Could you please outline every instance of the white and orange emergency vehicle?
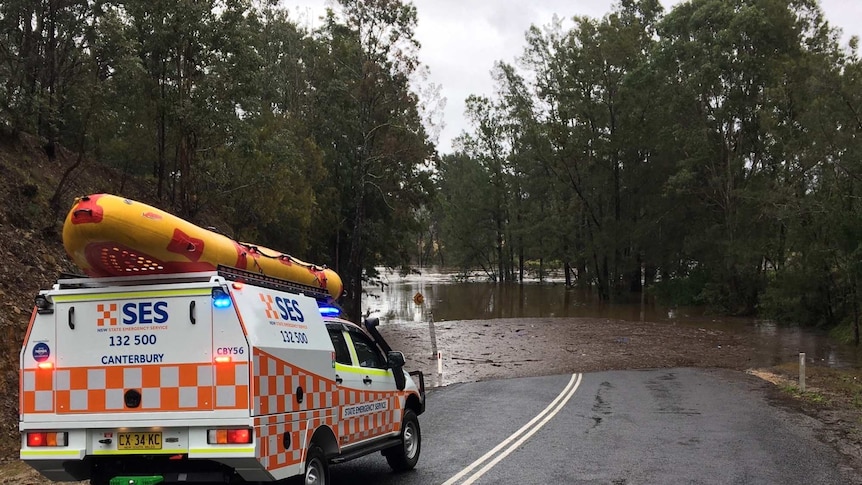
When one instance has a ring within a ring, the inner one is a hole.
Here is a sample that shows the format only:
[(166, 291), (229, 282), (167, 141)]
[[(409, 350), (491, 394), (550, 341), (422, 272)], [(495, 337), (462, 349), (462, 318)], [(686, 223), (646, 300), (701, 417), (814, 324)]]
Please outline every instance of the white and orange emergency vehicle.
[(391, 350), (376, 329), (376, 319), (365, 320), (365, 330), (330, 313), (333, 308), (318, 303), (329, 297), (319, 289), (221, 266), (216, 271), (134, 277), (65, 277), (38, 296), (20, 356), (20, 401), (21, 459), (52, 480), (91, 480), (91, 484), (146, 484), (201, 481), (214, 482), (271, 481), (297, 476), (307, 484), (328, 484), (328, 466), (380, 450), (395, 471), (413, 469), (420, 455), (421, 439), (418, 417), (425, 409), (425, 393), (422, 373), (403, 371), (404, 355)]

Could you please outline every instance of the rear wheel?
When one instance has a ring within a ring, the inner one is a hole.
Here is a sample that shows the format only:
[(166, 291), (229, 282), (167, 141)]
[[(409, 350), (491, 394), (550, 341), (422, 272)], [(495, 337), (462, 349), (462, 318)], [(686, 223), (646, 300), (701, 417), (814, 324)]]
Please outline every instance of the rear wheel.
[(408, 408), (404, 413), (401, 428), (401, 445), (386, 450), (385, 456), (390, 467), (397, 472), (406, 471), (414, 468), (418, 461), (421, 449), (421, 433), (418, 419), (415, 413)]
[(312, 444), (307, 453), (305, 465), (305, 471), (304, 478), (300, 483), (307, 485), (327, 485), (329, 481), (328, 465), (323, 451), (319, 446)]

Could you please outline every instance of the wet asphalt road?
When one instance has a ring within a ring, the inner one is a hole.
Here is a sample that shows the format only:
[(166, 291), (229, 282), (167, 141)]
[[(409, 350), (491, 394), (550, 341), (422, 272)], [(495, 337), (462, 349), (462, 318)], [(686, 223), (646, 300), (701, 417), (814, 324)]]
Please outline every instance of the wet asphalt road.
[[(548, 407), (572, 380), (572, 375), (504, 380), (454, 385), (429, 391), (427, 412), (420, 417), (423, 437), (421, 456), (416, 470), (403, 474), (393, 474), (379, 454), (332, 467), (332, 484), (424, 485), (449, 483), (504, 484), (604, 483), (609, 484), (831, 484), (861, 483), (851, 476), (834, 449), (816, 439), (808, 417), (770, 405), (765, 396), (766, 384), (756, 378), (735, 372), (688, 369), (584, 373), (577, 388), (565, 404), (539, 429), (528, 428), (521, 435), (534, 432), (517, 447), (503, 448), (457, 480), (449, 480), (512, 435)], [(508, 450), (509, 454), (483, 471), (483, 467)]]

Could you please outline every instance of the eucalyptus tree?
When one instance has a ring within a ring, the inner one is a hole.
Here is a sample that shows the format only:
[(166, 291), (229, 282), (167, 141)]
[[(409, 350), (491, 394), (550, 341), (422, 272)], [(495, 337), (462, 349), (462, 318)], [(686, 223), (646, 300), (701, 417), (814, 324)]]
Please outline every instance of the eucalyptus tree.
[(542, 135), (542, 127), (535, 97), (530, 85), (514, 66), (498, 62), (492, 74), (497, 84), (497, 108), (501, 135), (507, 148), (506, 167), (509, 203), (508, 238), (510, 251), (517, 254), (518, 278), (524, 281), (526, 261), (538, 262), (538, 278), (543, 279), (545, 272), (545, 262), (550, 260), (563, 261), (567, 269), (568, 255), (561, 243), (566, 227), (570, 226), (570, 221), (565, 221), (568, 212), (559, 207), (558, 195), (560, 191), (558, 182), (538, 160)]
[(557, 179), (565, 182), (576, 198), (581, 230), (575, 230), (573, 247), (583, 247), (579, 256), (588, 261), (596, 287), (601, 297), (607, 299), (621, 290), (626, 278), (638, 271), (638, 250), (631, 239), (631, 226), (637, 219), (640, 201), (632, 196), (632, 187), (636, 184), (638, 167), (649, 161), (647, 151), (640, 149), (636, 143), (644, 138), (639, 133), (648, 99), (629, 85), (631, 76), (645, 63), (654, 41), (655, 25), (662, 13), (661, 5), (655, 0), (622, 1), (618, 9), (601, 20), (579, 17), (574, 18), (574, 27), (564, 31), (560, 20), (543, 31), (535, 27), (529, 30), (524, 58), (525, 64), (534, 73), (537, 97), (545, 128), (538, 144), (538, 158)]
[(678, 5), (659, 25), (660, 42), (653, 62), (665, 78), (671, 95), (666, 119), (670, 123), (680, 157), (668, 182), (667, 189), (679, 199), (678, 207), (698, 207), (690, 216), (686, 251), (692, 260), (685, 266), (710, 275), (701, 295), (712, 305), (730, 312), (753, 312), (766, 283), (766, 261), (781, 261), (782, 223), (764, 202), (783, 193), (788, 181), (798, 177), (804, 152), (781, 150), (794, 134), (782, 128), (798, 124), (797, 113), (805, 109), (805, 93), (795, 89), (805, 58), (824, 47), (824, 26), (816, 1), (754, 0), (696, 0)]
[(831, 174), (835, 177), (834, 204), (830, 206), (827, 216), (819, 220), (823, 224), (829, 224), (835, 239), (832, 261), (835, 269), (832, 280), (836, 286), (837, 299), (834, 311), (836, 318), (828, 324), (841, 325), (849, 331), (855, 344), (860, 346), (860, 328), (862, 324), (862, 205), (859, 200), (862, 195), (862, 145), (858, 142), (862, 134), (862, 64), (856, 46), (858, 39), (854, 39), (852, 51), (836, 70), (840, 75), (837, 93), (830, 88), (834, 85), (820, 86), (821, 92), (837, 94), (836, 110), (823, 113), (835, 114), (834, 131), (828, 134), (834, 136), (828, 146), (831, 164)]
[[(265, 164), (266, 154), (256, 153), (257, 128), (251, 125), (259, 119), (255, 104), (261, 89), (254, 79), (261, 69), (261, 60), (256, 50), (261, 23), (258, 11), (248, 1), (222, 1), (190, 2), (185, 0), (129, 1), (106, 5), (101, 26), (105, 41), (106, 91), (111, 91), (109, 124), (104, 125), (101, 154), (127, 171), (140, 175), (149, 165), (156, 182), (156, 198), (167, 197), (176, 210), (192, 218), (208, 205), (216, 203), (227, 205), (222, 211), (230, 218), (232, 205), (247, 187), (257, 185), (259, 191), (266, 182), (278, 185), (281, 172)], [(264, 222), (259, 217), (269, 203), (252, 205), (255, 211), (241, 210), (249, 222)], [(272, 171), (272, 178), (260, 178), (265, 169)], [(241, 228), (231, 223), (241, 234)]]
[(157, 157), (156, 142), (156, 114), (154, 110), (153, 96), (148, 87), (149, 77), (141, 56), (142, 46), (127, 12), (122, 4), (106, 3), (102, 7), (96, 21), (95, 33), (96, 45), (94, 53), (98, 65), (99, 79), (99, 92), (104, 101), (101, 115), (93, 118), (93, 156), (103, 164), (121, 169), (122, 175), (117, 190), (124, 193), (131, 175), (142, 176), (156, 169), (155, 161)]
[[(500, 63), (494, 72), (498, 84), (499, 110), (502, 114), (504, 131), (510, 138), (511, 150), (509, 164), (512, 175), (514, 209), (514, 232), (518, 240), (520, 273), (523, 279), (524, 260), (538, 261), (540, 279), (543, 274), (545, 260), (562, 261), (566, 272), (566, 282), (570, 285), (570, 269), (573, 261), (578, 259), (573, 241), (577, 240), (579, 206), (571, 204), (571, 189), (555, 170), (551, 161), (554, 156), (554, 144), (560, 125), (555, 125), (560, 100), (554, 93), (556, 82), (553, 78), (558, 73), (539, 67), (555, 62), (556, 47), (544, 44), (540, 49), (532, 49), (529, 45), (520, 63), (530, 72), (523, 74), (514, 66)], [(547, 39), (562, 36), (561, 23), (556, 19), (546, 30)], [(543, 34), (534, 26), (527, 37), (528, 45)]]
[[(497, 229), (494, 217), (494, 201), (492, 197), (485, 197), (489, 176), (488, 169), (481, 161), (468, 155), (466, 151), (456, 151), (456, 153), (443, 156), (437, 166), (438, 188), (437, 196), (441, 214), (441, 227), (447, 264), (465, 271), (479, 267), (488, 278), (494, 280), (498, 278), (499, 265), (496, 247)], [(455, 141), (457, 145), (468, 146), (473, 143), (466, 134)]]
[(229, 225), (235, 238), (259, 241), (283, 251), (305, 256), (311, 245), (311, 229), (317, 205), (315, 186), (324, 176), (320, 149), (309, 138), (310, 131), (303, 119), (308, 111), (309, 73), (303, 62), (315, 41), (289, 19), (286, 12), (271, 5), (252, 8), (250, 3), (232, 2), (215, 17), (213, 25), (212, 62), (198, 90), (207, 110), (201, 113), (205, 129), (221, 136), (209, 140), (210, 144), (198, 157), (197, 169), (206, 175), (196, 187), (201, 205), (215, 206)]
[(814, 23), (821, 29), (805, 43), (811, 49), (802, 64), (808, 76), (798, 76), (795, 82), (794, 124), (790, 125), (797, 136), (788, 138), (787, 149), (795, 154), (791, 159), (796, 168), (785, 190), (789, 195), (783, 205), (777, 206), (776, 214), (783, 223), (781, 237), (784, 258), (774, 268), (760, 306), (766, 316), (785, 322), (836, 328), (840, 335), (859, 343), (861, 258), (862, 212), (858, 202), (862, 184), (861, 148), (858, 141), (862, 127), (862, 97), (858, 94), (862, 83), (862, 69), (856, 48), (857, 39), (852, 39), (849, 52), (837, 48), (837, 32), (827, 29), (823, 23)]
[[(540, 252), (532, 252), (541, 242), (543, 233), (536, 230), (535, 223), (541, 219), (541, 203), (542, 195), (547, 193), (547, 187), (537, 187), (533, 182), (542, 182), (531, 173), (534, 167), (532, 150), (527, 138), (527, 134), (534, 124), (533, 105), (524, 80), (510, 64), (498, 63), (495, 69), (494, 76), (497, 83), (502, 106), (504, 136), (508, 140), (509, 152), (507, 163), (507, 170), (509, 181), (510, 198), (508, 238), (512, 272), (512, 277), (517, 269), (517, 279), (523, 283), (525, 276), (525, 264), (528, 259), (539, 259), (538, 278), (544, 278), (544, 255)], [(517, 268), (514, 262), (517, 258)]]
[[(537, 260), (541, 262), (558, 254), (549, 250), (553, 245), (553, 237), (547, 237), (555, 221), (546, 210), (550, 209), (549, 195), (552, 191), (542, 166), (535, 161), (534, 144), (536, 124), (533, 101), (524, 80), (510, 64), (498, 63), (492, 72), (497, 86), (493, 97), (470, 96), (467, 100), (466, 113), (471, 122), (472, 133), (465, 133), (456, 140), (457, 151), (454, 157), (445, 158), (440, 164), (439, 173), (441, 207), (446, 221), (444, 236), (446, 250), (455, 256), (449, 259), (462, 268), (481, 267), (490, 280), (500, 281), (523, 280), (526, 260)], [(479, 243), (484, 240), (489, 250), (478, 250)], [(463, 231), (475, 231), (469, 235)]]
[(471, 96), (466, 99), (466, 113), (475, 128), (475, 136), (464, 137), (461, 144), (466, 155), (479, 163), (486, 175), (484, 195), (490, 203), (485, 205), (488, 212), (486, 217), (491, 221), (494, 229), (493, 251), (494, 255), (493, 260), (495, 267), (489, 274), (493, 280), (511, 280), (510, 261), (506, 250), (512, 243), (508, 237), (511, 201), (514, 197), (511, 185), (511, 176), (508, 164), (508, 159), (511, 152), (511, 144), (505, 132), (504, 123), (499, 104), (485, 97)]
[[(246, 58), (257, 59), (257, 64), (248, 69), (248, 95), (244, 99), (242, 119), (250, 137), (241, 137), (253, 151), (242, 153), (247, 166), (241, 168), (226, 164), (231, 169), (226, 180), (226, 191), (236, 194), (238, 205), (235, 209), (234, 220), (254, 230), (269, 244), (284, 251), (298, 254), (313, 261), (327, 261), (330, 256), (322, 241), (319, 227), (332, 227), (334, 218), (326, 206), (332, 191), (321, 188), (327, 174), (323, 162), (323, 152), (314, 140), (312, 127), (307, 121), (312, 119), (315, 64), (319, 58), (328, 55), (324, 46), (290, 18), (286, 10), (265, 4), (254, 16), (247, 16), (247, 33), (241, 37), (252, 51)], [(239, 189), (231, 187), (230, 180), (240, 180)], [(247, 215), (251, 213), (259, 213), (256, 221)], [(261, 199), (261, 190), (269, 196)]]
[(250, 70), (249, 65), (240, 65), (254, 52), (244, 48), (246, 31), (242, 25), (251, 8), (250, 2), (236, 2), (173, 0), (128, 0), (122, 3), (122, 14), (128, 26), (128, 36), (135, 43), (140, 65), (146, 74), (138, 78), (137, 95), (144, 95), (133, 106), (151, 120), (148, 125), (154, 143), (153, 174), (157, 181), (157, 197), (167, 195), (174, 207), (187, 216), (194, 216), (208, 201), (206, 169), (207, 157), (230, 138), (229, 133), (243, 104), (237, 87), (246, 86), (241, 77)]
[(49, 158), (54, 159), (58, 142), (84, 149), (82, 136), (88, 127), (84, 122), (94, 108), (89, 101), (91, 94), (98, 94), (93, 88), (95, 81), (95, 65), (91, 55), (98, 4), (90, 0), (10, 0), (0, 3), (0, 123), (15, 131), (26, 131), (45, 139), (45, 149)]
[(427, 139), (417, 107), (418, 99), (409, 86), (410, 77), (419, 64), (415, 52), (419, 46), (415, 38), (417, 14), (414, 5), (397, 0), (339, 0), (337, 11), (329, 11), (320, 35), (329, 50), (327, 58), (315, 67), (314, 111), (311, 118), (317, 142), (324, 150), (329, 183), (335, 187), (337, 197), (328, 208), (338, 215), (335, 226), (327, 229), (332, 236), (329, 244), (335, 254), (335, 265), (345, 279), (348, 311), (353, 317), (359, 317), (362, 279), (376, 276), (375, 267), (382, 264), (393, 266), (407, 263), (413, 251), (412, 228), (415, 224), (414, 212), (427, 198), (429, 178), (427, 170), (423, 169), (432, 157), (433, 149)]
[[(175, 157), (172, 168), (169, 160), (170, 152), (179, 153), (177, 149), (171, 151), (172, 145), (178, 144), (176, 129), (178, 124), (176, 107), (179, 100), (179, 75), (177, 69), (184, 67), (181, 55), (185, 43), (192, 40), (195, 33), (200, 30), (209, 31), (209, 29), (191, 29), (183, 23), (182, 3), (174, 0), (139, 1), (131, 0), (121, 5), (121, 13), (128, 27), (128, 35), (136, 45), (140, 65), (146, 74), (136, 79), (139, 83), (135, 99), (141, 102), (134, 107), (150, 119), (145, 126), (152, 129), (148, 137), (153, 139), (152, 175), (157, 179), (157, 198), (165, 195), (169, 176), (175, 181), (183, 175)], [(212, 4), (208, 1), (199, 3), (195, 10), (210, 18)], [(187, 157), (187, 146), (183, 156)]]

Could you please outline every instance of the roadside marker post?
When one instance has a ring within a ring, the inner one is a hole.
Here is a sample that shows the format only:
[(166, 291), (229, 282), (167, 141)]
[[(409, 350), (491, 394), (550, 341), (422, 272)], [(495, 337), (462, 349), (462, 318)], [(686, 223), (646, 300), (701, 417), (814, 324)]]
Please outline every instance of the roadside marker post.
[(799, 386), (800, 392), (805, 392), (806, 387), (805, 380), (805, 353), (802, 351), (799, 355)]
[(433, 318), (433, 312), (429, 310), (429, 329), (431, 344), (431, 354), (432, 358), (438, 358), (439, 360), (439, 355), (436, 338), (436, 335)]
[(442, 363), (442, 353), (438, 351), (436, 354), (437, 364), (437, 373), (441, 376), (443, 372)]

